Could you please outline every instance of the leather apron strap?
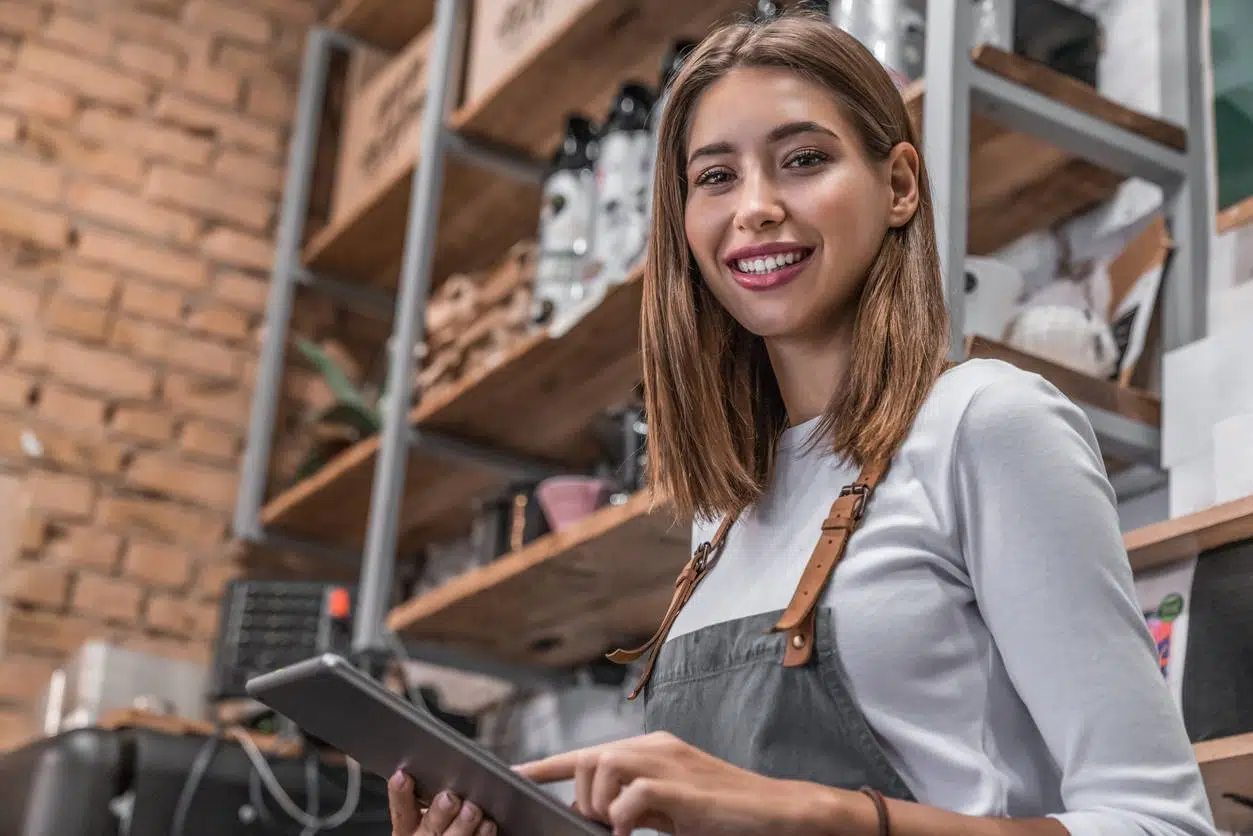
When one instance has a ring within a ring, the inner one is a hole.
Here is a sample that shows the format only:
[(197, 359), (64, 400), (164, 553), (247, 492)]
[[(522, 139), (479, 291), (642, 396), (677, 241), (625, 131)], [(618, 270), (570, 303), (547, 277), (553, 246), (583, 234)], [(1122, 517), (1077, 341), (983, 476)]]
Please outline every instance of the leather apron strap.
[[(822, 525), (823, 534), (816, 545), (790, 603), (773, 630), (789, 633), (784, 663), (787, 668), (805, 664), (811, 659), (818, 600), (863, 516), (870, 497), (886, 470), (886, 463), (866, 463), (855, 482), (843, 488)], [(733, 514), (725, 517), (711, 540), (700, 544), (676, 580), (673, 597), (657, 631), (640, 647), (628, 650), (616, 650), (606, 655), (609, 660), (621, 664), (633, 662), (647, 654), (648, 658), (640, 679), (627, 698), (633, 701), (645, 688), (651, 676), (659, 653), (678, 614), (721, 555), (728, 532), (737, 517)]]

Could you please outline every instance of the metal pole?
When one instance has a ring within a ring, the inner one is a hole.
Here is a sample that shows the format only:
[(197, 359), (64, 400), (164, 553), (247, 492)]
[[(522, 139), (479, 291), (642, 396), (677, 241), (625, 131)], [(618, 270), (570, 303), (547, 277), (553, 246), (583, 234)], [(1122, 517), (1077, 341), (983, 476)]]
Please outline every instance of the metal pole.
[(1162, 350), (1170, 351), (1204, 337), (1207, 329), (1209, 247), (1214, 221), (1209, 160), (1211, 107), (1212, 98), (1205, 83), (1203, 39), (1208, 39), (1208, 19), (1202, 7), (1209, 5), (1193, 0), (1165, 0), (1161, 3), (1159, 22), (1161, 50), (1162, 116), (1187, 128), (1186, 175), (1180, 187), (1164, 191), (1163, 200), (1177, 254), (1169, 261), (1162, 291)]
[(282, 377), (286, 341), (289, 331), (300, 252), (309, 203), (331, 51), (336, 39), (325, 29), (317, 28), (310, 31), (306, 44), (294, 127), (289, 147), (284, 192), (276, 236), (276, 246), (256, 382), (250, 408), (249, 428), (242, 463), (233, 524), (234, 535), (248, 541), (257, 541), (261, 537), (260, 510), (264, 502)]
[(950, 360), (959, 361), (965, 358), (964, 334), (970, 130), (970, 53), (973, 21), (971, 0), (928, 0), (925, 71), (926, 89), (923, 110), (923, 146), (931, 184), (942, 279), (945, 283), (950, 326)]
[(409, 452), (409, 403), (414, 384), (414, 346), (424, 339), (424, 318), (435, 250), (448, 134), (445, 122), (450, 103), (449, 88), (462, 10), (462, 0), (436, 0), (435, 31), (427, 98), (420, 131), (419, 161), (413, 177), (396, 315), (389, 347), (390, 357), (387, 385), (389, 395), (383, 417), (379, 453), (375, 468), (363, 565), (361, 571), (352, 647), (355, 653), (368, 656), (387, 654), (390, 650), (384, 626), (390, 603), (400, 509)]

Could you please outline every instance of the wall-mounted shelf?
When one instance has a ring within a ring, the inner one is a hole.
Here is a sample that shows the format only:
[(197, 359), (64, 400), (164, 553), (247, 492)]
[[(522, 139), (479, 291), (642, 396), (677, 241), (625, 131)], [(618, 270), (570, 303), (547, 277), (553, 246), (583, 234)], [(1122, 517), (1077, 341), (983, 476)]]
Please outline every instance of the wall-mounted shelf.
[(1205, 552), (1231, 543), (1253, 539), (1253, 497), (1246, 497), (1191, 514), (1164, 521), (1128, 532), (1124, 538), (1133, 569), (1144, 571), (1196, 557)]
[(1217, 827), (1221, 832), (1246, 833), (1253, 831), (1253, 809), (1225, 797), (1230, 792), (1253, 799), (1253, 733), (1197, 743), (1193, 747), (1201, 770)]
[(1216, 221), (1217, 232), (1221, 234), (1253, 223), (1253, 196), (1229, 207), (1218, 213)]
[(407, 637), (474, 651), (512, 662), (562, 667), (585, 663), (619, 643), (650, 635), (666, 610), (675, 578), (690, 554), (690, 521), (680, 522), (665, 503), (653, 511), (647, 494), (636, 494), (623, 505), (604, 507), (562, 532), (545, 535), (516, 552), (459, 577), (391, 611), (387, 625)]
[(329, 16), (328, 24), (331, 28), (354, 36), (385, 50), (397, 51), (401, 49), (432, 22), (434, 14), (434, 0), (342, 0)]
[[(596, 453), (585, 431), (603, 411), (625, 402), (641, 375), (638, 347), (641, 277), (638, 273), (609, 292), (599, 306), (558, 339), (540, 333), (516, 345), (504, 359), (422, 400), (409, 416), (416, 427), (446, 432), (513, 453), (534, 456), (577, 468), (592, 464)], [(278, 495), (261, 509), (261, 522), (289, 534), (358, 550), (364, 540), (374, 466), (379, 448), (379, 437), (371, 437), (344, 451), (320, 471)], [(429, 455), (419, 449), (412, 453), (398, 527), (403, 548), (410, 549), (439, 536), (459, 533), (468, 526), (472, 499), (504, 484), (504, 474), (469, 460)], [(268, 552), (250, 550), (249, 556), (264, 561)]]

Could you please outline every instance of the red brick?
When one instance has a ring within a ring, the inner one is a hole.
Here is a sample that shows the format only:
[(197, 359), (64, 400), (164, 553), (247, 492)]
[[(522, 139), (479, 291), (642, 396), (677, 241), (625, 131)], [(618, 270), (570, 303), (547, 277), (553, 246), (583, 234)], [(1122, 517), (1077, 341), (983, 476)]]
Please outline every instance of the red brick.
[[(238, 267), (266, 270), (272, 269), (274, 257), (273, 243), (268, 239), (251, 235), (224, 227), (218, 227), (205, 234), (202, 244), (202, 250), (209, 257), (223, 263)], [(265, 208), (268, 214), (270, 203), (257, 195), (252, 195), (250, 199), (257, 202), (253, 205)]]
[(116, 228), (133, 230), (160, 239), (186, 244), (194, 241), (201, 225), (199, 219), (185, 212), (158, 206), (133, 194), (103, 185), (79, 180), (70, 188), (68, 196), (70, 205), (81, 213), (91, 216)]
[(238, 376), (242, 368), (245, 355), (243, 351), (225, 346), (219, 343), (195, 337), (181, 337), (173, 343), (168, 361), (174, 365), (212, 377), (233, 378)]
[(114, 416), (112, 426), (115, 431), (123, 435), (154, 442), (166, 442), (172, 437), (174, 430), (174, 420), (164, 411), (138, 407), (124, 407), (118, 409)]
[(64, 427), (70, 428), (99, 429), (105, 423), (106, 404), (104, 400), (80, 394), (52, 384), (45, 384), (40, 390), (38, 413), (47, 420)]
[(249, 316), (235, 309), (215, 302), (209, 301), (196, 306), (187, 319), (187, 326), (195, 331), (200, 331), (233, 341), (243, 340), (248, 336), (250, 329)]
[(318, 21), (319, 12), (316, 4), (307, 0), (249, 0), (249, 5), (254, 8), (268, 12), (275, 19), (291, 24), (297, 24), (302, 29)]
[(249, 77), (245, 109), (247, 113), (260, 119), (279, 124), (286, 124), (291, 121), (294, 115), (296, 102), (296, 87), (272, 74), (258, 73)]
[(211, 133), (227, 145), (248, 147), (272, 154), (278, 154), (282, 148), (282, 135), (278, 128), (263, 124), (208, 104), (167, 92), (159, 97), (155, 111), (157, 117), (163, 121)]
[(5, 279), (0, 282), (0, 318), (21, 325), (32, 322), (37, 318), (41, 303), (41, 293), (37, 288)]
[(117, 322), (114, 329), (112, 344), (137, 356), (156, 361), (164, 360), (173, 365), (213, 376), (228, 377), (236, 374), (241, 363), (241, 353), (217, 343), (183, 335), (175, 331), (147, 321), (124, 319)]
[(42, 31), (43, 38), (59, 46), (68, 48), (73, 53), (107, 60), (112, 48), (112, 38), (109, 32), (98, 25), (58, 11), (54, 13), (50, 21)]
[(57, 661), (53, 658), (19, 653), (6, 653), (0, 660), (0, 701), (32, 702), (40, 697), (49, 683), (51, 677), (58, 667)]
[(105, 629), (99, 624), (84, 618), (24, 609), (16, 609), (10, 613), (6, 637), (7, 653), (14, 649), (53, 652), (61, 654), (73, 653), (84, 643), (105, 633)]
[(52, 514), (69, 517), (86, 517), (91, 514), (96, 498), (96, 487), (91, 479), (75, 475), (42, 471), (32, 471), (27, 478), (33, 508)]
[(99, 502), (98, 519), (101, 524), (112, 529), (141, 532), (160, 540), (195, 547), (210, 548), (218, 545), (225, 536), (226, 527), (221, 515), (188, 508), (174, 503), (151, 499), (135, 499), (123, 497), (105, 497)]
[(76, 107), (74, 96), (68, 92), (35, 79), (14, 73), (9, 73), (0, 80), (0, 108), (8, 109), (31, 116), (39, 116), (58, 122), (67, 122), (73, 117)]
[(65, 178), (60, 169), (56, 166), (30, 159), (7, 154), (0, 154), (0, 187), (48, 204), (57, 201), (64, 187)]
[(26, 553), (40, 552), (47, 541), (51, 527), (49, 521), (41, 514), (36, 514), (25, 509), (20, 512), (23, 518), (21, 522), (21, 530), (19, 534), (18, 551)]
[(182, 322), (183, 295), (177, 291), (157, 287), (141, 282), (133, 280), (126, 283), (123, 289), (120, 306), (123, 311), (172, 323)]
[(220, 64), (246, 76), (258, 73), (270, 73), (274, 71), (276, 57), (274, 49), (262, 51), (243, 44), (235, 43), (223, 43), (218, 52), (218, 60)]
[(192, 48), (198, 39), (176, 20), (160, 16), (126, 8), (121, 4), (114, 4), (101, 10), (102, 23), (118, 35), (137, 41), (166, 46), (184, 52)]
[(154, 158), (174, 160), (196, 166), (208, 164), (213, 145), (209, 139), (183, 129), (163, 126), (142, 119), (130, 118), (102, 109), (88, 109), (82, 116), (79, 122), (80, 130), (86, 135), (103, 142), (122, 143)]
[(138, 541), (133, 541), (127, 549), (122, 570), (125, 574), (135, 579), (150, 585), (173, 588), (182, 587), (190, 580), (193, 561), (192, 555), (184, 549), (166, 544)]
[(251, 190), (255, 190), (275, 196), (281, 193), (284, 174), (283, 169), (273, 161), (241, 151), (226, 150), (221, 153), (213, 165), (214, 174), (223, 179)]
[(167, 83), (179, 72), (182, 62), (178, 53), (168, 49), (142, 43), (126, 42), (118, 45), (116, 56), (118, 63), (127, 69), (150, 78), (159, 83)]
[(117, 567), (122, 545), (122, 538), (118, 534), (91, 527), (79, 526), (64, 526), (58, 535), (49, 546), (48, 557), (56, 562), (73, 566), (88, 567), (104, 573), (110, 573)]
[(15, 143), (20, 139), (22, 127), (22, 123), (18, 116), (8, 113), (0, 112), (0, 143)]
[(149, 321), (126, 318), (120, 318), (116, 323), (111, 340), (112, 346), (139, 357), (155, 361), (161, 361), (168, 358), (173, 344), (178, 335), (175, 331)]
[(184, 9), (183, 20), (192, 27), (204, 29), (248, 42), (262, 44), (267, 43), (271, 37), (271, 26), (265, 16), (248, 10), (205, 0), (191, 0)]
[(23, 143), (36, 149), (41, 156), (58, 162), (82, 176), (92, 176), (100, 180), (133, 188), (142, 185), (145, 167), (142, 158), (132, 151), (124, 149), (117, 141), (95, 140), (54, 125), (49, 122), (30, 121), (26, 126)]
[(33, 34), (43, 26), (43, 15), (38, 5), (22, 0), (0, 0), (0, 32), (17, 35)]
[(107, 350), (84, 346), (70, 341), (48, 338), (48, 365), (65, 382), (119, 398), (141, 398), (151, 396), (155, 390), (156, 378), (152, 370), (126, 357)]
[(62, 83), (80, 95), (87, 98), (123, 107), (138, 108), (146, 105), (152, 93), (150, 85), (131, 76), (100, 63), (88, 60), (72, 53), (48, 47), (28, 41), (23, 46), (18, 59), (18, 69)]
[[(40, 422), (33, 422), (30, 417), (0, 415), (0, 457), (15, 461), (27, 460), (78, 472), (83, 472), (95, 475), (111, 475), (120, 473), (125, 451), (120, 445), (99, 437), (98, 433), (85, 433), (81, 430), (71, 430)], [(23, 440), (38, 442), (39, 448), (33, 452), (23, 448)]]
[(188, 637), (194, 628), (192, 608), (186, 599), (165, 594), (155, 593), (149, 597), (144, 622), (156, 632), (184, 637)]
[(181, 448), (190, 455), (216, 460), (226, 463), (233, 463), (239, 455), (239, 441), (235, 434), (214, 426), (199, 422), (193, 421), (186, 424), (180, 439)]
[(107, 334), (110, 316), (109, 310), (93, 304), (85, 304), (67, 296), (56, 295), (51, 299), (44, 315), (44, 322), (50, 331), (68, 334), (90, 342), (102, 342)]
[(207, 268), (204, 262), (192, 256), (173, 251), (167, 247), (150, 246), (123, 235), (97, 230), (87, 229), (79, 232), (79, 253), (86, 260), (104, 263), (126, 272), (147, 276), (159, 281), (187, 288), (201, 288), (208, 282)]
[(262, 313), (266, 310), (269, 289), (268, 281), (238, 273), (226, 273), (220, 275), (214, 287), (214, 293), (218, 299), (228, 304), (253, 313)]
[(199, 416), (238, 428), (247, 427), (250, 400), (249, 393), (241, 388), (237, 381), (229, 380), (207, 381), (177, 374), (169, 374), (165, 380), (164, 393), (165, 399), (179, 415)]
[(272, 202), (253, 194), (240, 192), (238, 188), (222, 183), (213, 177), (201, 177), (168, 166), (157, 165), (150, 172), (146, 192), (149, 197), (203, 213), (208, 216), (237, 223), (256, 229), (264, 229), (272, 213)]
[(10, 565), (6, 571), (5, 594), (15, 601), (58, 609), (64, 606), (67, 600), (71, 574), (67, 568), (36, 561), (23, 560)]
[(128, 483), (144, 490), (153, 491), (168, 497), (181, 499), (224, 511), (232, 511), (235, 497), (236, 471), (197, 465), (178, 460), (166, 455), (154, 453), (145, 453), (137, 456), (126, 475)]
[(212, 66), (203, 60), (192, 65), (181, 80), (183, 91), (192, 96), (220, 104), (234, 106), (239, 100), (242, 86), (242, 82), (237, 74), (225, 69)]
[(33, 380), (17, 372), (5, 370), (0, 370), (0, 407), (8, 409), (17, 409), (24, 408), (28, 405), (31, 392), (35, 388)]
[(7, 233), (14, 236), (19, 240), (50, 248), (62, 248), (70, 243), (71, 225), (68, 219), (60, 213), (38, 208), (23, 200), (0, 198), (0, 233)]
[(111, 304), (117, 292), (119, 280), (116, 274), (81, 264), (61, 264), (59, 291), (84, 302), (107, 306)]
[(142, 587), (130, 580), (83, 572), (77, 577), (73, 597), (73, 608), (83, 615), (109, 622), (133, 622), (138, 619), (143, 595)]
[(216, 560), (211, 562), (203, 562), (199, 565), (199, 569), (195, 583), (196, 592), (202, 599), (215, 600), (221, 597), (229, 581), (240, 576), (241, 572), (240, 568), (232, 562), (224, 560)]

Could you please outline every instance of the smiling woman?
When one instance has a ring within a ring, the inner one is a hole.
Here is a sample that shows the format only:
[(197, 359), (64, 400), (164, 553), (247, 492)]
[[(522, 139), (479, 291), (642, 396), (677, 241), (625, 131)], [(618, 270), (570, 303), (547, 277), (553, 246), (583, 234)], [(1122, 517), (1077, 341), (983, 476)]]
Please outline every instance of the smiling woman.
[[(674, 82), (660, 125), (654, 213), (644, 284), (642, 339), (652, 484), (682, 511), (696, 515), (693, 553), (658, 631), (644, 646), (610, 655), (616, 661), (646, 660), (639, 684), (649, 734), (518, 767), (536, 782), (574, 779), (577, 809), (623, 836), (640, 826), (687, 836), (1068, 836), (1214, 836), (1212, 817), (1181, 718), (1158, 670), (1154, 647), (1136, 601), (1113, 498), (1092, 429), (1082, 412), (1042, 379), (996, 361), (970, 361), (946, 370), (947, 329), (926, 171), (903, 103), (889, 76), (868, 51), (824, 20), (796, 15), (717, 30), (691, 54)], [(484, 824), (473, 802), (449, 797), (420, 818), (402, 777), (392, 795), (396, 835), (466, 836)]]

